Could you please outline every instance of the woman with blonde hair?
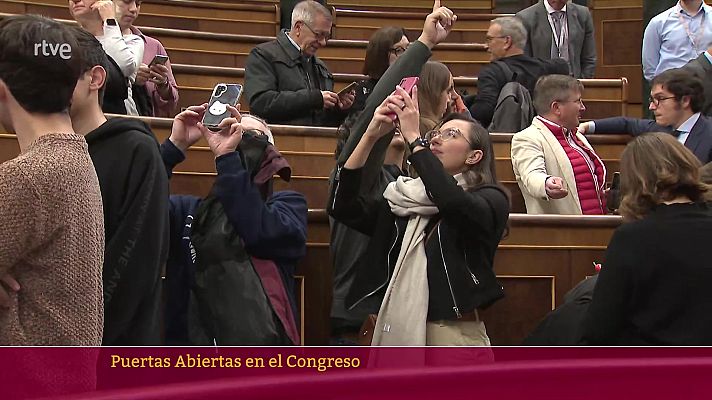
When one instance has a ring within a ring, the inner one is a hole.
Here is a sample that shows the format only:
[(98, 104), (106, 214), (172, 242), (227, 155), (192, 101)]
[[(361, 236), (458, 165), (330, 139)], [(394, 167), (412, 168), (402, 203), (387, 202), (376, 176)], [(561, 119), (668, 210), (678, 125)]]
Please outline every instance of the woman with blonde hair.
[(447, 66), (439, 62), (433, 61), (428, 61), (423, 67), (420, 75), (418, 84), (420, 115), (420, 131), (422, 135), (434, 129), (440, 122), (448, 111), (452, 104), (456, 99), (456, 95), (453, 78), (451, 73)]
[(621, 158), (621, 205), (619, 209), (624, 221), (611, 238), (584, 325), (584, 340), (589, 344), (615, 345), (712, 345), (712, 297), (709, 293), (709, 286), (712, 281), (712, 246), (708, 246), (712, 233), (712, 204), (708, 203), (710, 188), (699, 180), (700, 161), (672, 135), (664, 133), (652, 133), (637, 137), (626, 146)]

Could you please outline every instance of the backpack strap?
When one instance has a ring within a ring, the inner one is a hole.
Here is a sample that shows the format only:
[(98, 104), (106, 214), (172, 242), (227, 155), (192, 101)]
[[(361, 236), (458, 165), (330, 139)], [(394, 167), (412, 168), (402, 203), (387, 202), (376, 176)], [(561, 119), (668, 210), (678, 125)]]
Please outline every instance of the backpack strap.
[(517, 74), (513, 71), (511, 69), (506, 63), (500, 60), (493, 61), (493, 65), (494, 64), (499, 67), (499, 68), (504, 74), (505, 79), (509, 82), (514, 82), (517, 78)]

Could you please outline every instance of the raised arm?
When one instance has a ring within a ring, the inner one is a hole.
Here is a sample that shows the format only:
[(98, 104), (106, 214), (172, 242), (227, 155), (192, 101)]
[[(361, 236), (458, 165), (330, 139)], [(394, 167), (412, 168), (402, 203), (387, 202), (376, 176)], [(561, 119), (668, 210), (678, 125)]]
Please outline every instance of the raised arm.
[(201, 128), (200, 122), (207, 108), (207, 103), (196, 106), (191, 106), (176, 116), (173, 121), (170, 138), (162, 144), (160, 149), (165, 168), (169, 179), (172, 175), (173, 168), (185, 159), (185, 153), (189, 147), (196, 143), (203, 135)]
[(389, 115), (390, 110), (388, 106), (390, 100), (401, 104), (403, 99), (395, 94), (385, 99), (375, 111), (366, 131), (343, 166), (338, 166), (330, 192), (330, 196), (328, 204), (328, 213), (338, 221), (367, 235), (371, 235), (376, 222), (377, 211), (381, 196), (374, 196), (369, 193), (360, 193), (364, 167), (374, 146), (383, 136), (388, 135), (395, 129), (394, 122)]
[[(457, 18), (451, 10), (440, 5), (440, 0), (434, 2), (433, 12), (426, 17), (423, 30), (418, 40), (412, 43), (404, 54), (391, 66), (387, 70), (379, 80), (372, 93), (367, 100), (362, 116), (354, 125), (352, 132), (341, 154), (337, 163), (342, 166), (350, 156), (366, 131), (375, 110), (394, 89), (397, 84), (405, 77), (414, 76), (419, 76), (423, 66), (430, 57), (432, 48), (445, 39), (451, 30)], [(384, 161), (386, 152), (392, 136), (390, 134), (382, 137), (374, 146), (364, 167), (363, 179), (371, 181), (377, 176)]]

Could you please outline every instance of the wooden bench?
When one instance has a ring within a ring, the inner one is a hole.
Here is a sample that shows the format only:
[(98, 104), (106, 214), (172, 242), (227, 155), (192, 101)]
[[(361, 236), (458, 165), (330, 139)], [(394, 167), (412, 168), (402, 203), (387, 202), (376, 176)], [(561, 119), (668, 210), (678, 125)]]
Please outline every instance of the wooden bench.
[[(279, 14), (277, 5), (216, 5), (220, 7), (213, 10), (202, 7), (178, 5), (167, 6), (160, 4), (143, 3), (148, 7), (142, 6), (142, 11), (136, 21), (136, 25), (208, 32), (261, 35), (270, 36), (276, 35), (279, 30)], [(0, 0), (0, 12), (18, 14), (24, 14), (31, 13), (44, 15), (58, 19), (72, 19), (69, 10), (68, 3), (57, 0), (36, 0), (31, 2), (15, 0)], [(201, 10), (194, 13), (191, 10)]]
[[(144, 33), (161, 41), (172, 58), (172, 62), (182, 62), (200, 65), (243, 66), (247, 56), (254, 46), (274, 39), (275, 37), (225, 34), (142, 27)], [(441, 43), (433, 49), (433, 59), (447, 64), (454, 75), (476, 75), (481, 67), (491, 59), (484, 44), (454, 43)], [(332, 72), (361, 73), (367, 44), (367, 40), (333, 40), (329, 41), (327, 46), (319, 50), (318, 56), (327, 64)], [(174, 54), (181, 59), (173, 60)]]
[[(335, 7), (345, 9), (363, 10), (396, 11), (425, 12), (425, 15), (432, 11), (433, 2), (429, 0), (391, 0), (387, 1), (373, 0), (332, 0), (327, 3)], [(494, 0), (449, 0), (441, 4), (448, 7), (457, 13), (491, 13), (494, 8)]]
[[(295, 178), (293, 184), (277, 183), (280, 188), (292, 187), (310, 197), (310, 206), (314, 208), (324, 208), (328, 185), (326, 181), (335, 163), (333, 153), (336, 143), (336, 133), (334, 128), (307, 127), (272, 125), (276, 145), (291, 164)], [(201, 140), (188, 150), (187, 159), (176, 167), (176, 174), (182, 176), (175, 181), (174, 193), (194, 194), (200, 196), (206, 195), (212, 185), (215, 174), (214, 160), (205, 141)], [(524, 212), (523, 202), (515, 198), (521, 198), (511, 166), (510, 145), (512, 134), (501, 134), (493, 133), (491, 136), (495, 153), (495, 163), (498, 178), (510, 189), (515, 197), (513, 211)], [(605, 164), (609, 173), (619, 170), (620, 156), (630, 136), (626, 135), (589, 135), (588, 138)], [(170, 134), (172, 119), (158, 118), (140, 118), (149, 124), (160, 142), (165, 141)], [(17, 155), (19, 151), (14, 134), (6, 133), (0, 136), (0, 160), (4, 161)]]
[[(328, 198), (328, 177), (335, 163), (333, 153), (336, 143), (336, 133), (334, 128), (305, 127), (273, 125), (272, 129), (277, 147), (291, 164), (293, 171), (293, 180), (288, 183), (279, 179), (275, 180), (275, 190), (295, 190), (305, 195), (310, 208), (325, 208)], [(176, 168), (171, 184), (171, 193), (205, 196), (209, 193), (216, 175), (213, 158), (205, 142), (201, 139), (195, 146), (188, 150), (187, 159)], [(510, 145), (512, 134), (501, 134), (491, 133), (495, 155), (495, 161), (498, 178), (512, 195), (512, 211), (524, 213), (526, 210), (521, 192), (515, 180), (511, 164)], [(605, 164), (608, 172), (609, 180), (613, 171), (618, 171), (620, 156), (630, 136), (626, 135), (589, 135), (588, 138)], [(161, 143), (170, 136), (171, 119), (160, 118), (140, 118), (149, 124)], [(19, 150), (13, 134), (0, 135), (0, 162), (16, 156)]]
[[(173, 71), (180, 89), (180, 107), (196, 104), (201, 104), (209, 99), (214, 85), (218, 83), (244, 83), (244, 68), (213, 67), (189, 65), (173, 64)], [(626, 78), (618, 79), (585, 79), (581, 80), (585, 88), (583, 97), (587, 110), (584, 114), (585, 119), (595, 119), (623, 115), (627, 115), (628, 83)], [(454, 82), (459, 91), (464, 94), (475, 94), (477, 90), (477, 78), (461, 77), (455, 77)], [(349, 84), (366, 78), (365, 76), (356, 74), (344, 74), (334, 73), (335, 87), (337, 91)], [(241, 98), (241, 106), (244, 111), (248, 110), (247, 98)]]
[[(405, 28), (412, 40), (416, 40), (422, 30), (425, 17), (430, 13), (431, 9), (418, 12), (373, 10), (359, 10), (335, 8), (334, 13), (333, 36), (338, 39), (356, 39), (369, 40), (372, 34), (378, 29), (385, 26), (396, 26)], [(506, 16), (502, 14), (485, 14), (457, 13), (458, 20), (448, 37), (448, 42), (465, 43), (484, 43), (487, 31), (491, 20), (500, 16)]]
[[(211, 65), (231, 67), (243, 67), (247, 56), (255, 45), (273, 40), (275, 36), (217, 33), (178, 29), (137, 26), (143, 33), (157, 39), (163, 44), (171, 58), (171, 63), (183, 63), (197, 65)], [(433, 59), (446, 63), (454, 75), (476, 75), (481, 67), (490, 60), (484, 44), (441, 43), (433, 49)], [(319, 56), (329, 65), (331, 72), (361, 73), (367, 40), (330, 40), (328, 46), (319, 51)], [(24, 3), (13, 3), (23, 8), (6, 10), (17, 13), (24, 12)], [(52, 16), (63, 22), (76, 25), (74, 21)], [(0, 10), (0, 17), (11, 15)], [(0, 0), (0, 5), (4, 1), (17, 1), (15, 0)]]

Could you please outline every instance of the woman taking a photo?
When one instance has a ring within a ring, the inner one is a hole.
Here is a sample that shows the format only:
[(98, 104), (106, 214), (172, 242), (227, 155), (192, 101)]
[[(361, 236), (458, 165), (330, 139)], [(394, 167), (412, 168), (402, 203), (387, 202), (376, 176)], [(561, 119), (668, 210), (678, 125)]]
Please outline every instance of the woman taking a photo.
[(636, 137), (626, 146), (621, 159), (621, 204), (619, 210), (625, 223), (616, 230), (609, 244), (584, 324), (584, 339), (588, 344), (607, 345), (650, 345), (654, 346), (701, 345), (712, 345), (712, 297), (709, 292), (709, 286), (712, 281), (712, 249), (709, 245), (709, 239), (712, 235), (712, 208), (708, 200), (710, 193), (709, 187), (699, 181), (700, 161), (672, 135), (664, 133), (652, 133)]
[[(358, 267), (354, 281), (346, 300), (346, 306), (352, 306), (373, 295), (383, 295), (372, 345), (490, 345), (485, 328), (477, 313), (477, 308), (488, 306), (504, 295), (492, 268), (496, 249), (507, 224), (509, 209), (508, 197), (496, 181), (493, 149), (488, 132), (472, 119), (458, 114), (446, 117), (438, 129), (428, 133), (425, 140), (420, 136), (417, 86), (411, 96), (398, 86), (396, 92), (385, 99), (376, 110), (368, 127), (344, 165), (336, 173), (328, 211), (337, 220), (371, 237), (366, 255)], [(359, 192), (363, 170), (375, 143), (392, 132), (395, 125), (389, 113), (395, 113), (401, 134), (411, 149), (410, 161), (421, 178), (416, 179), (401, 177), (387, 187), (381, 199), (374, 199)]]

